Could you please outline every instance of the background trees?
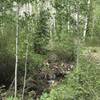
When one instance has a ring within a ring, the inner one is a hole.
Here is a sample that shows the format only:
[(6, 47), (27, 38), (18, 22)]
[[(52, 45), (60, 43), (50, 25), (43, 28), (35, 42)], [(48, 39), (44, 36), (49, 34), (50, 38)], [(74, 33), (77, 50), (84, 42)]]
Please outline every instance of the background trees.
[[(99, 6), (100, 4), (99, 0), (66, 0), (12, 0), (6, 0), (4, 1), (0, 0), (0, 65), (1, 70), (0, 79), (1, 81), (3, 77), (3, 81), (0, 83), (5, 83), (6, 86), (7, 84), (8, 79), (10, 80), (14, 79), (14, 74), (13, 74), (15, 68), (15, 94), (17, 93), (17, 82), (18, 84), (21, 75), (23, 81), (24, 71), (24, 67), (27, 72), (27, 75), (25, 72), (24, 82), (29, 77), (33, 69), (33, 72), (37, 69), (44, 67), (43, 63), (44, 63), (45, 59), (47, 60), (49, 57), (49, 55), (58, 57), (60, 63), (61, 61), (69, 63), (68, 62), (72, 63), (74, 62), (79, 69), (78, 68), (79, 71), (74, 72), (74, 73), (71, 77), (75, 75), (76, 75), (79, 79), (81, 74), (82, 76), (82, 80), (87, 79), (87, 75), (86, 77), (84, 73), (80, 71), (84, 71), (82, 67), (82, 70), (80, 70), (81, 66), (84, 66), (85, 61), (81, 57), (81, 55), (85, 46), (99, 46), (100, 38), (99, 30), (100, 26), (99, 18), (100, 14), (99, 12), (100, 8)], [(80, 97), (81, 99), (85, 97), (83, 95), (89, 95), (91, 99), (91, 93), (87, 94), (87, 89), (86, 94), (85, 93), (82, 89), (86, 86), (81, 87), (82, 97)], [(94, 93), (94, 90), (97, 91), (96, 89), (92, 90), (90, 88), (89, 92), (93, 91), (92, 92), (95, 96), (96, 99), (99, 96)], [(70, 84), (75, 82), (75, 80), (70, 80), (68, 79)], [(77, 90), (78, 92), (75, 96), (71, 90), (72, 94), (76, 97), (76, 95), (79, 96), (79, 91)], [(80, 85), (82, 83), (77, 81), (76, 85)], [(4, 73), (2, 73), (5, 69), (9, 71)], [(87, 72), (88, 76), (89, 76), (91, 72), (89, 71)], [(67, 93), (70, 89), (69, 85), (69, 90), (66, 89)], [(54, 94), (58, 91), (53, 91)], [(90, 67), (91, 63), (89, 62), (88, 62)], [(97, 69), (93, 68), (95, 69), (91, 69), (92, 71)], [(90, 69), (85, 66), (88, 70)], [(12, 73), (13, 77), (10, 77), (11, 76)], [(10, 84), (11, 82), (12, 81), (8, 82)], [(89, 80), (92, 81), (92, 79)], [(63, 88), (62, 85), (61, 88)], [(77, 88), (77, 86), (74, 87)], [(13, 65), (15, 64), (16, 66)], [(18, 82), (17, 81), (18, 78)]]

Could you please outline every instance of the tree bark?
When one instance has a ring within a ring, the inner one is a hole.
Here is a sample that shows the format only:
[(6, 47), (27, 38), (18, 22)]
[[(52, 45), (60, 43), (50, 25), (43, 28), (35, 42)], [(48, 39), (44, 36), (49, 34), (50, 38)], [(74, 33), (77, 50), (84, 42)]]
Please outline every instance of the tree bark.
[[(25, 60), (25, 69), (24, 78), (23, 89), (22, 96), (22, 100), (24, 100), (24, 96), (26, 84), (27, 71), (27, 66), (28, 58), (29, 46), (29, 22), (28, 20), (28, 25), (26, 38), (27, 43), (26, 41), (26, 47)], [(28, 17), (30, 14), (29, 3), (27, 4), (28, 12)]]
[(68, 17), (67, 28), (69, 34), (70, 26), (70, 18), (69, 20), (70, 13), (70, 9), (69, 0), (68, 1), (68, 9), (67, 7), (68, 11)]
[[(85, 18), (85, 21), (83, 34), (83, 40), (84, 42), (86, 37), (87, 31), (87, 29), (89, 25), (88, 26), (89, 22), (89, 17), (88, 13), (89, 13), (88, 11), (87, 13), (87, 14)], [(89, 11), (90, 3), (90, 0), (88, 0), (87, 4), (87, 8), (88, 10)]]
[(16, 100), (17, 96), (17, 77), (18, 63), (18, 43), (19, 29), (19, 4), (17, 4), (17, 8), (15, 9), (17, 9), (16, 14), (16, 56), (15, 69), (15, 100)]
[(79, 24), (79, 3), (76, 3), (76, 26), (77, 36), (76, 40), (77, 39), (76, 41), (78, 42), (76, 44), (77, 50), (76, 54), (77, 52), (76, 65), (77, 66), (76, 69), (77, 73), (79, 69), (79, 62), (80, 50), (80, 34), (79, 27), (80, 29)]

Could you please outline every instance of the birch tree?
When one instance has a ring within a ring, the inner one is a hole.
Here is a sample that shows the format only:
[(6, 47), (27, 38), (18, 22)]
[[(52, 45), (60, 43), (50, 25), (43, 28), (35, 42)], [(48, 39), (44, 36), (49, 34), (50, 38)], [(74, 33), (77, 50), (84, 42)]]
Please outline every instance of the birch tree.
[(79, 13), (80, 15), (79, 10), (79, 6), (80, 8), (79, 2), (75, 2), (76, 10), (76, 28), (77, 36), (76, 40), (77, 38), (76, 42), (77, 52), (76, 65), (77, 66), (76, 70), (78, 73), (79, 66), (79, 62), (80, 50), (80, 36), (79, 23)]
[(19, 18), (19, 4), (17, 2), (17, 6), (16, 11), (17, 9), (16, 14), (16, 57), (15, 70), (15, 100), (17, 96), (17, 76), (18, 64), (18, 42), (19, 30), (19, 23), (18, 25), (19, 21), (18, 22)]
[(67, 1), (68, 3), (67, 8), (68, 6), (67, 10), (68, 8), (67, 12), (68, 10), (68, 18), (67, 27), (69, 33), (70, 27), (70, 21), (69, 17), (70, 19), (69, 14), (70, 16), (69, 12), (70, 14), (70, 9), (69, 0)]
[[(27, 71), (27, 65), (28, 59), (29, 45), (29, 32), (30, 28), (29, 23), (29, 19), (27, 25), (27, 29), (26, 42), (26, 47), (25, 60), (25, 68), (24, 72), (25, 70), (24, 76), (23, 89), (22, 96), (22, 100), (24, 100), (24, 96), (26, 83)], [(29, 4), (30, 2), (26, 4), (28, 11), (28, 16), (30, 16), (30, 8), (29, 10), (30, 6), (29, 8), (30, 5)]]
[[(87, 27), (88, 23), (88, 14), (89, 12), (88, 13), (87, 11), (86, 16), (84, 19), (85, 21), (83, 34), (83, 41), (85, 41), (87, 30), (88, 25)], [(90, 4), (90, 0), (88, 0), (87, 5), (87, 6), (88, 12), (89, 10)]]
[(87, 15), (88, 19), (87, 24), (87, 28), (86, 33), (88, 33), (87, 36), (90, 36), (92, 39), (93, 33), (93, 25), (94, 27), (93, 23), (94, 19), (93, 20), (94, 7), (94, 2), (96, 1), (90, 0), (88, 2), (88, 11)]

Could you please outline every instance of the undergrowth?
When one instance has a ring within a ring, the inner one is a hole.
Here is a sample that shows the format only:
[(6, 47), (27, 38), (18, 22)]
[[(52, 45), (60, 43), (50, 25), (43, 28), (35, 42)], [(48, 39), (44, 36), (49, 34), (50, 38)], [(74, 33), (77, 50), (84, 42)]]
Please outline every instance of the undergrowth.
[(52, 89), (50, 93), (43, 93), (43, 94), (40, 99), (41, 100), (100, 100), (100, 72), (99, 74), (100, 70), (100, 65), (95, 65), (97, 64), (93, 62), (86, 59), (82, 57), (81, 56), (79, 67), (78, 72), (76, 71), (76, 67), (73, 72), (66, 76), (66, 79), (62, 82), (64, 83), (62, 83), (56, 87)]

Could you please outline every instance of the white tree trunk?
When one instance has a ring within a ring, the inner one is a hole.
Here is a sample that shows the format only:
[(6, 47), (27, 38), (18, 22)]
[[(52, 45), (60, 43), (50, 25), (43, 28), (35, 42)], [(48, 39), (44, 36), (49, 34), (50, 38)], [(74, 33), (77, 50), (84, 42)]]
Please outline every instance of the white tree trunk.
[(69, 11), (70, 13), (70, 9), (69, 0), (68, 3), (68, 18), (67, 27), (68, 33), (70, 29), (70, 22), (69, 15), (70, 17)]
[[(83, 34), (83, 41), (85, 41), (87, 28), (88, 22), (88, 11), (85, 19), (84, 29)], [(90, 0), (88, 0), (88, 4), (87, 2), (88, 5), (87, 6), (89, 10), (90, 4)]]
[(19, 26), (18, 21), (19, 23), (18, 19), (19, 21), (19, 5), (17, 3), (17, 6), (16, 10), (17, 8), (16, 15), (16, 56), (15, 69), (15, 100), (17, 96), (17, 75), (18, 63), (18, 42), (19, 30)]
[[(28, 24), (27, 31), (26, 39), (27, 43), (26, 41), (26, 47), (25, 60), (25, 69), (24, 78), (23, 89), (22, 96), (22, 100), (24, 100), (24, 96), (26, 84), (27, 71), (27, 67), (28, 59), (29, 45), (29, 22), (28, 20)], [(27, 6), (28, 10), (27, 8), (28, 15), (30, 15), (30, 11), (29, 7), (30, 9), (29, 4), (28, 2)]]
[(79, 26), (79, 4), (76, 4), (76, 28), (77, 32), (77, 36), (76, 40), (77, 38), (76, 42), (77, 41), (76, 45), (77, 49), (77, 53), (76, 66), (77, 66), (76, 69), (77, 73), (79, 69), (79, 62), (80, 50), (80, 39)]
[(83, 34), (83, 41), (85, 41), (86, 34), (88, 22), (88, 17), (86, 15), (85, 22)]
[(22, 96), (22, 100), (24, 100), (24, 96), (26, 83), (27, 70), (28, 55), (28, 50), (29, 52), (28, 48), (29, 49), (28, 37), (27, 35), (26, 41), (27, 39), (27, 43), (25, 56), (25, 69), (24, 78), (23, 89)]
[[(3, 23), (4, 19), (3, 17), (2, 18), (1, 23), (1, 35), (4, 35), (4, 21)], [(4, 8), (2, 11), (2, 17), (3, 16), (5, 15), (4, 14)]]

